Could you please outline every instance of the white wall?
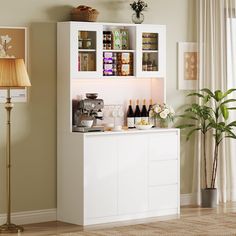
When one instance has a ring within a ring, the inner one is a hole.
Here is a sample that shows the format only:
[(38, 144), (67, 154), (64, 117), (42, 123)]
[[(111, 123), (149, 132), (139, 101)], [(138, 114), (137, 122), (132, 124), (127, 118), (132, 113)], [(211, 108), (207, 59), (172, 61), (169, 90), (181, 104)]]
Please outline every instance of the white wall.
[[(29, 101), (27, 104), (16, 104), (13, 113), (12, 147), (13, 167), (13, 195), (12, 199), (13, 203), (13, 211), (21, 211), (45, 209), (56, 207), (56, 21), (69, 20), (69, 13), (72, 7), (80, 4), (93, 6), (100, 11), (99, 21), (108, 22), (131, 22), (131, 18), (132, 12), (128, 3), (133, 1), (119, 0), (86, 0), (82, 1), (68, 0), (23, 0), (19, 1), (11, 0), (6, 1), (1, 1), (0, 16), (0, 25), (5, 26), (25, 26), (29, 27), (29, 50), (30, 76), (32, 84)], [(195, 37), (194, 31), (195, 27), (194, 18), (194, 10), (195, 0), (147, 0), (149, 7), (145, 13), (145, 23), (167, 24), (167, 102), (178, 108), (185, 103), (185, 93), (177, 90), (177, 41), (193, 41)], [(5, 212), (5, 117), (5, 113), (4, 106), (0, 104), (0, 213)], [(188, 147), (193, 145), (185, 145), (185, 141), (183, 141), (182, 155), (181, 160), (181, 193), (191, 193), (192, 166), (191, 151)]]

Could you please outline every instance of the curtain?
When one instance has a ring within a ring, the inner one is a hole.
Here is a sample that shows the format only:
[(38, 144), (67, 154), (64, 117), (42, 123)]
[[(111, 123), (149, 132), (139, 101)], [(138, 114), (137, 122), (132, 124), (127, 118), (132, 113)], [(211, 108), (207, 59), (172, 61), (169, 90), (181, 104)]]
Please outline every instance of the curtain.
[[(199, 74), (198, 89), (207, 88), (214, 90), (220, 89), (224, 91), (230, 88), (236, 88), (236, 79), (235, 75), (236, 69), (236, 35), (235, 0), (197, 0), (197, 20), (198, 44), (199, 66), (198, 70)], [(220, 146), (219, 155), (219, 165), (216, 185), (218, 190), (218, 200), (221, 202), (236, 200), (236, 180), (236, 141), (227, 139), (229, 140), (224, 140)], [(202, 170), (201, 153), (202, 148), (201, 143), (201, 135), (199, 135), (195, 155), (196, 156), (194, 165), (193, 192), (197, 193), (197, 202), (200, 203), (200, 190), (204, 183)], [(209, 134), (207, 149), (208, 158), (210, 158), (213, 148), (211, 141), (212, 139)], [(207, 179), (210, 184), (210, 174), (212, 165), (211, 160), (208, 159), (208, 167), (207, 165), (208, 174)], [(235, 112), (231, 113), (231, 119), (236, 120)]]

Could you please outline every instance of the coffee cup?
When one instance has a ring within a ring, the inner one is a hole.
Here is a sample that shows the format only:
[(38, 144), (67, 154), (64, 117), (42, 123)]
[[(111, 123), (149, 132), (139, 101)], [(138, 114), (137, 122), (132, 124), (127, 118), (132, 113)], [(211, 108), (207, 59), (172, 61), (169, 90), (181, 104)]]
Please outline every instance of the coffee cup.
[(81, 123), (83, 126), (88, 127), (92, 127), (93, 123), (93, 120), (82, 120)]

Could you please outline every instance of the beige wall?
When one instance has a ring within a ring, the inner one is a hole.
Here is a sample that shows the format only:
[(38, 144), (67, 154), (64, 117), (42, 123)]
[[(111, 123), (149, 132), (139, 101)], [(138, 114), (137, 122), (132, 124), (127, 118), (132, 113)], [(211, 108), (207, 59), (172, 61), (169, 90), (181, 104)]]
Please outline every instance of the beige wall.
[[(80, 4), (85, 4), (96, 7), (100, 12), (99, 21), (108, 22), (130, 22), (132, 12), (128, 3), (133, 1), (121, 0), (86, 0), (82, 1), (74, 0), (23, 0), (19, 1), (12, 0), (2, 1), (0, 11), (0, 26), (25, 26), (29, 27), (29, 67), (32, 84), (29, 101), (27, 104), (16, 104), (13, 113), (12, 147), (13, 167), (13, 195), (12, 199), (13, 203), (13, 211), (21, 211), (56, 208), (56, 22), (70, 19), (68, 15), (72, 6), (76, 6)], [(167, 102), (177, 108), (185, 103), (184, 93), (177, 90), (177, 41), (193, 41), (195, 37), (194, 32), (194, 0), (148, 0), (149, 8), (145, 13), (145, 23), (167, 24)], [(4, 156), (5, 148), (4, 144), (5, 140), (5, 115), (4, 106), (0, 104), (0, 209), (0, 213), (5, 212), (5, 160)], [(191, 192), (192, 167), (191, 150), (187, 150), (187, 145), (183, 142), (181, 162), (181, 193), (187, 193)]]

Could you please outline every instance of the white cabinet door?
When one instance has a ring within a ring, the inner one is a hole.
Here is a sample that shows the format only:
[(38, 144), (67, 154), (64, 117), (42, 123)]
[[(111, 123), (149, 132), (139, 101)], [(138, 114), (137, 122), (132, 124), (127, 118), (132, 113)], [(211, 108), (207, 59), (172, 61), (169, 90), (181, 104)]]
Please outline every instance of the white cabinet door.
[(165, 161), (150, 161), (149, 164), (149, 186), (153, 186), (171, 184), (177, 184), (178, 182), (178, 164), (177, 160), (169, 160)]
[(102, 31), (102, 25), (97, 23), (92, 24), (72, 22), (70, 26), (71, 28), (70, 41), (71, 71), (71, 75), (72, 79), (82, 78), (100, 78), (102, 75)]
[(166, 57), (166, 30), (165, 26), (161, 25), (137, 25), (137, 62), (136, 71), (137, 77), (163, 78), (165, 77)]
[(118, 138), (118, 187), (119, 191), (118, 196), (118, 204), (119, 214), (133, 214), (141, 212), (146, 211), (148, 207), (147, 200), (148, 200), (147, 193), (147, 151), (147, 135), (137, 135), (139, 134), (132, 135), (123, 135)]
[(85, 141), (84, 145), (85, 149), (84, 158), (84, 186), (85, 190), (84, 197), (84, 205), (85, 217), (88, 218), (104, 217), (108, 216), (117, 215), (117, 147), (115, 138), (112, 136), (107, 136), (89, 136), (85, 137)]

